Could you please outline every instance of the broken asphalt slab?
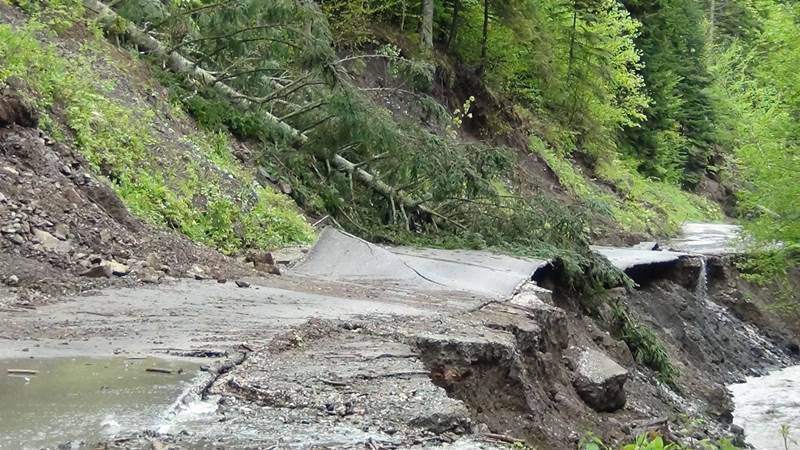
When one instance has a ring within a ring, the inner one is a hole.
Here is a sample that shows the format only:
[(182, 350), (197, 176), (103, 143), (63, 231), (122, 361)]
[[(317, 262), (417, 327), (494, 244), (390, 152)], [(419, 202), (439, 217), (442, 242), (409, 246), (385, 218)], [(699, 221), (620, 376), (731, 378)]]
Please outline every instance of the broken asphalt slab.
[(461, 291), (498, 298), (511, 296), (519, 286), (531, 279), (535, 271), (546, 265), (548, 261), (506, 256), (483, 251), (427, 249), (404, 247), (388, 247), (371, 243), (332, 228), (326, 228), (321, 234), (319, 240), (305, 260), (295, 267), (294, 271), (303, 275), (331, 280), (367, 283), (381, 282), (412, 291)]

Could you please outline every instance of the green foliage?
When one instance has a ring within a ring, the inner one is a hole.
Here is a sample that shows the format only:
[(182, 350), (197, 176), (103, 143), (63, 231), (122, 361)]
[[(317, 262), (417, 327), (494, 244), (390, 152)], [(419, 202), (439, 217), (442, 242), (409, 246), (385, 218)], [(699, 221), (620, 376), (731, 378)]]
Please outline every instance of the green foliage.
[[(620, 446), (618, 450), (692, 450), (692, 448), (676, 443), (671, 443), (667, 442), (660, 435), (653, 433), (638, 435), (634, 442)], [(579, 447), (580, 450), (613, 450), (617, 447), (607, 446), (602, 440), (595, 436), (589, 435), (581, 440)], [(705, 441), (701, 443), (699, 448), (706, 450), (737, 450), (738, 448), (731, 444), (729, 440), (724, 439), (717, 442), (713, 442)]]
[(652, 101), (646, 111), (647, 121), (640, 127), (627, 129), (627, 152), (639, 158), (641, 171), (645, 174), (674, 184), (695, 185), (708, 167), (713, 137), (714, 106), (707, 90), (711, 81), (705, 61), (706, 51), (706, 35), (703, 25), (702, 3), (691, 0), (625, 0), (624, 2), (633, 16), (642, 22), (642, 31), (636, 43), (643, 56), (642, 74)]
[[(189, 170), (186, 174), (170, 173), (151, 151), (156, 142), (148, 130), (152, 128), (152, 112), (134, 110), (111, 99), (108, 93), (110, 86), (101, 82), (91, 70), (93, 61), (89, 55), (71, 59), (62, 58), (53, 48), (41, 45), (29, 31), (0, 26), (0, 82), (13, 77), (24, 79), (37, 94), (37, 104), (44, 111), (59, 107), (77, 147), (95, 171), (106, 176), (129, 208), (136, 214), (150, 222), (178, 229), (197, 241), (208, 243), (227, 253), (233, 253), (247, 247), (267, 248), (310, 240), (312, 233), (309, 227), (287, 199), (265, 188), (254, 188), (236, 199), (226, 195), (221, 188), (222, 179), (210, 169), (201, 174)], [(239, 170), (229, 153), (227, 142), (221, 134), (204, 137), (206, 156), (209, 164), (230, 171)], [(198, 196), (205, 198), (205, 205), (199, 206), (194, 202)]]
[(619, 301), (611, 304), (614, 315), (619, 327), (618, 332), (619, 336), (630, 348), (637, 362), (646, 366), (657, 372), (660, 381), (670, 385), (674, 385), (675, 378), (678, 374), (678, 370), (672, 365), (667, 351), (664, 345), (652, 331), (637, 321), (630, 313), (625, 305)]
[(677, 232), (681, 224), (687, 221), (711, 221), (720, 220), (721, 214), (719, 207), (708, 200), (684, 191), (672, 184), (646, 179), (637, 172), (635, 161), (614, 159), (600, 161), (596, 167), (596, 175), (614, 189), (613, 193), (603, 191), (595, 184), (570, 160), (557, 154), (539, 139), (533, 138), (530, 147), (543, 157), (559, 178), (560, 183), (589, 205), (596, 213), (610, 216), (626, 230), (652, 233), (658, 235), (667, 235)]
[(83, 16), (84, 12), (83, 2), (79, 0), (15, 0), (15, 4), (31, 16), (34, 20), (52, 30), (58, 32), (65, 31), (78, 21)]
[(797, 88), (800, 83), (800, 38), (796, 30), (800, 12), (795, 5), (766, 1), (754, 2), (759, 24), (744, 37), (737, 33), (729, 36), (719, 35), (725, 42), (709, 65), (715, 80), (712, 93), (723, 108), (718, 123), (718, 134), (723, 145), (732, 150), (737, 169), (733, 176), (738, 185), (738, 207), (744, 219), (743, 224), (759, 245), (774, 246), (779, 241), (785, 250), (782, 256), (763, 254), (756, 259), (769, 262), (767, 273), (783, 272), (775, 267), (775, 263), (797, 265), (795, 250), (800, 243), (800, 186), (797, 182), (797, 175), (800, 171), (800, 146), (797, 139), (800, 128), (797, 118), (800, 113), (800, 98)]

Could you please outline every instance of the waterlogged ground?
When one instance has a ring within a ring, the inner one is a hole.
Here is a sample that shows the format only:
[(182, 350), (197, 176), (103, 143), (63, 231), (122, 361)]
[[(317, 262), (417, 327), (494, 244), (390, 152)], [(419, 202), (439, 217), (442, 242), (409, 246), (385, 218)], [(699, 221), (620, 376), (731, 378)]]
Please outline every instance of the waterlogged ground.
[[(158, 429), (172, 412), (173, 404), (198, 373), (198, 365), (182, 361), (169, 361), (152, 358), (140, 359), (110, 358), (54, 358), (50, 359), (22, 359), (0, 360), (0, 398), (3, 406), (0, 410), (0, 450), (22, 450), (56, 446), (70, 441), (92, 443), (108, 438), (124, 430)], [(171, 373), (148, 372), (147, 368), (168, 369)], [(8, 371), (36, 371), (36, 374), (12, 374)]]
[[(800, 366), (793, 366), (774, 372), (767, 376), (754, 378), (748, 378), (747, 382), (730, 386), (735, 402), (734, 423), (744, 428), (748, 442), (752, 444), (756, 450), (771, 450), (800, 449)], [(782, 426), (787, 426), (789, 435), (785, 441), (781, 430)]]

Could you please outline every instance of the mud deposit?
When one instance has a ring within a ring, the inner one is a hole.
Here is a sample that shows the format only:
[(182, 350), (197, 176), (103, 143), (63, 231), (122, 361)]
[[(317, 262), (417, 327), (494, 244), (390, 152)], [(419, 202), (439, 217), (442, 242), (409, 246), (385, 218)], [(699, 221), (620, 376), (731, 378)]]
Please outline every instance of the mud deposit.
[[(800, 399), (800, 366), (792, 366), (772, 373), (764, 377), (748, 378), (747, 382), (730, 386), (735, 401), (734, 423), (744, 429), (749, 443), (757, 450), (769, 450), (800, 449)], [(783, 425), (788, 434), (784, 440)]]
[[(133, 430), (158, 428), (171, 411), (171, 406), (191, 384), (190, 380), (198, 374), (197, 365), (149, 358), (139, 360), (119, 358), (100, 359), (86, 358), (54, 358), (50, 359), (21, 359), (0, 361), (0, 397), (4, 405), (0, 412), (0, 449), (19, 450), (52, 447), (69, 442), (78, 447)], [(147, 369), (164, 369), (159, 372), (152, 372)], [(32, 373), (10, 373), (28, 370)]]

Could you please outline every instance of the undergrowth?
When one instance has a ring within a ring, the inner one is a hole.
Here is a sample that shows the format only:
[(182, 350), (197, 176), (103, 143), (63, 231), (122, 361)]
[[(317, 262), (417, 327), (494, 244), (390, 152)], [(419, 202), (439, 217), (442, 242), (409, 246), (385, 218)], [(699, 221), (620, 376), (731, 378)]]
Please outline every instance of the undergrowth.
[[(635, 170), (635, 162), (616, 159), (599, 161), (595, 168), (597, 180), (593, 181), (588, 178), (575, 163), (534, 136), (531, 140), (531, 148), (542, 157), (556, 174), (563, 186), (583, 201), (597, 213), (610, 216), (627, 231), (650, 233), (656, 235), (668, 235), (675, 234), (683, 223), (689, 221), (717, 221), (721, 219), (721, 212), (718, 206), (706, 199), (694, 194), (684, 191), (677, 185), (644, 177)], [(608, 184), (610, 192), (601, 189), (597, 183)]]
[(268, 188), (251, 185), (244, 186), (241, 192), (231, 193), (223, 187), (222, 172), (242, 173), (242, 169), (230, 154), (227, 141), (222, 134), (201, 135), (194, 138), (202, 158), (185, 170), (162, 164), (153, 152), (159, 143), (150, 131), (153, 126), (153, 112), (137, 110), (113, 100), (109, 94), (112, 86), (98, 78), (91, 68), (98, 53), (87, 47), (78, 57), (63, 58), (54, 48), (40, 43), (36, 38), (36, 33), (51, 32), (52, 26), (32, 21), (22, 30), (0, 25), (0, 83), (12, 79), (22, 79), (36, 94), (35, 101), (39, 110), (46, 112), (43, 125), (55, 133), (60, 124), (53, 118), (60, 114), (67, 132), (61, 135), (71, 136), (77, 149), (83, 154), (95, 172), (105, 176), (132, 212), (151, 223), (179, 230), (194, 240), (211, 245), (230, 255), (245, 248), (269, 248), (311, 240), (312, 232), (290, 200)]
[(678, 370), (673, 365), (665, 346), (652, 330), (642, 325), (636, 318), (632, 316), (628, 309), (622, 302), (617, 301), (611, 303), (613, 314), (618, 325), (617, 334), (629, 347), (636, 361), (654, 370), (657, 374), (658, 379), (665, 384), (675, 387), (675, 378), (678, 374)]
[[(653, 433), (647, 433), (638, 436), (633, 442), (622, 445), (618, 447), (605, 444), (600, 438), (592, 435), (583, 438), (579, 444), (579, 450), (686, 450), (691, 450), (695, 447), (689, 447), (676, 443), (671, 443), (664, 440), (660, 435)], [(739, 448), (733, 445), (729, 439), (723, 439), (715, 442), (708, 440), (701, 442), (701, 448), (705, 450), (738, 450)]]

